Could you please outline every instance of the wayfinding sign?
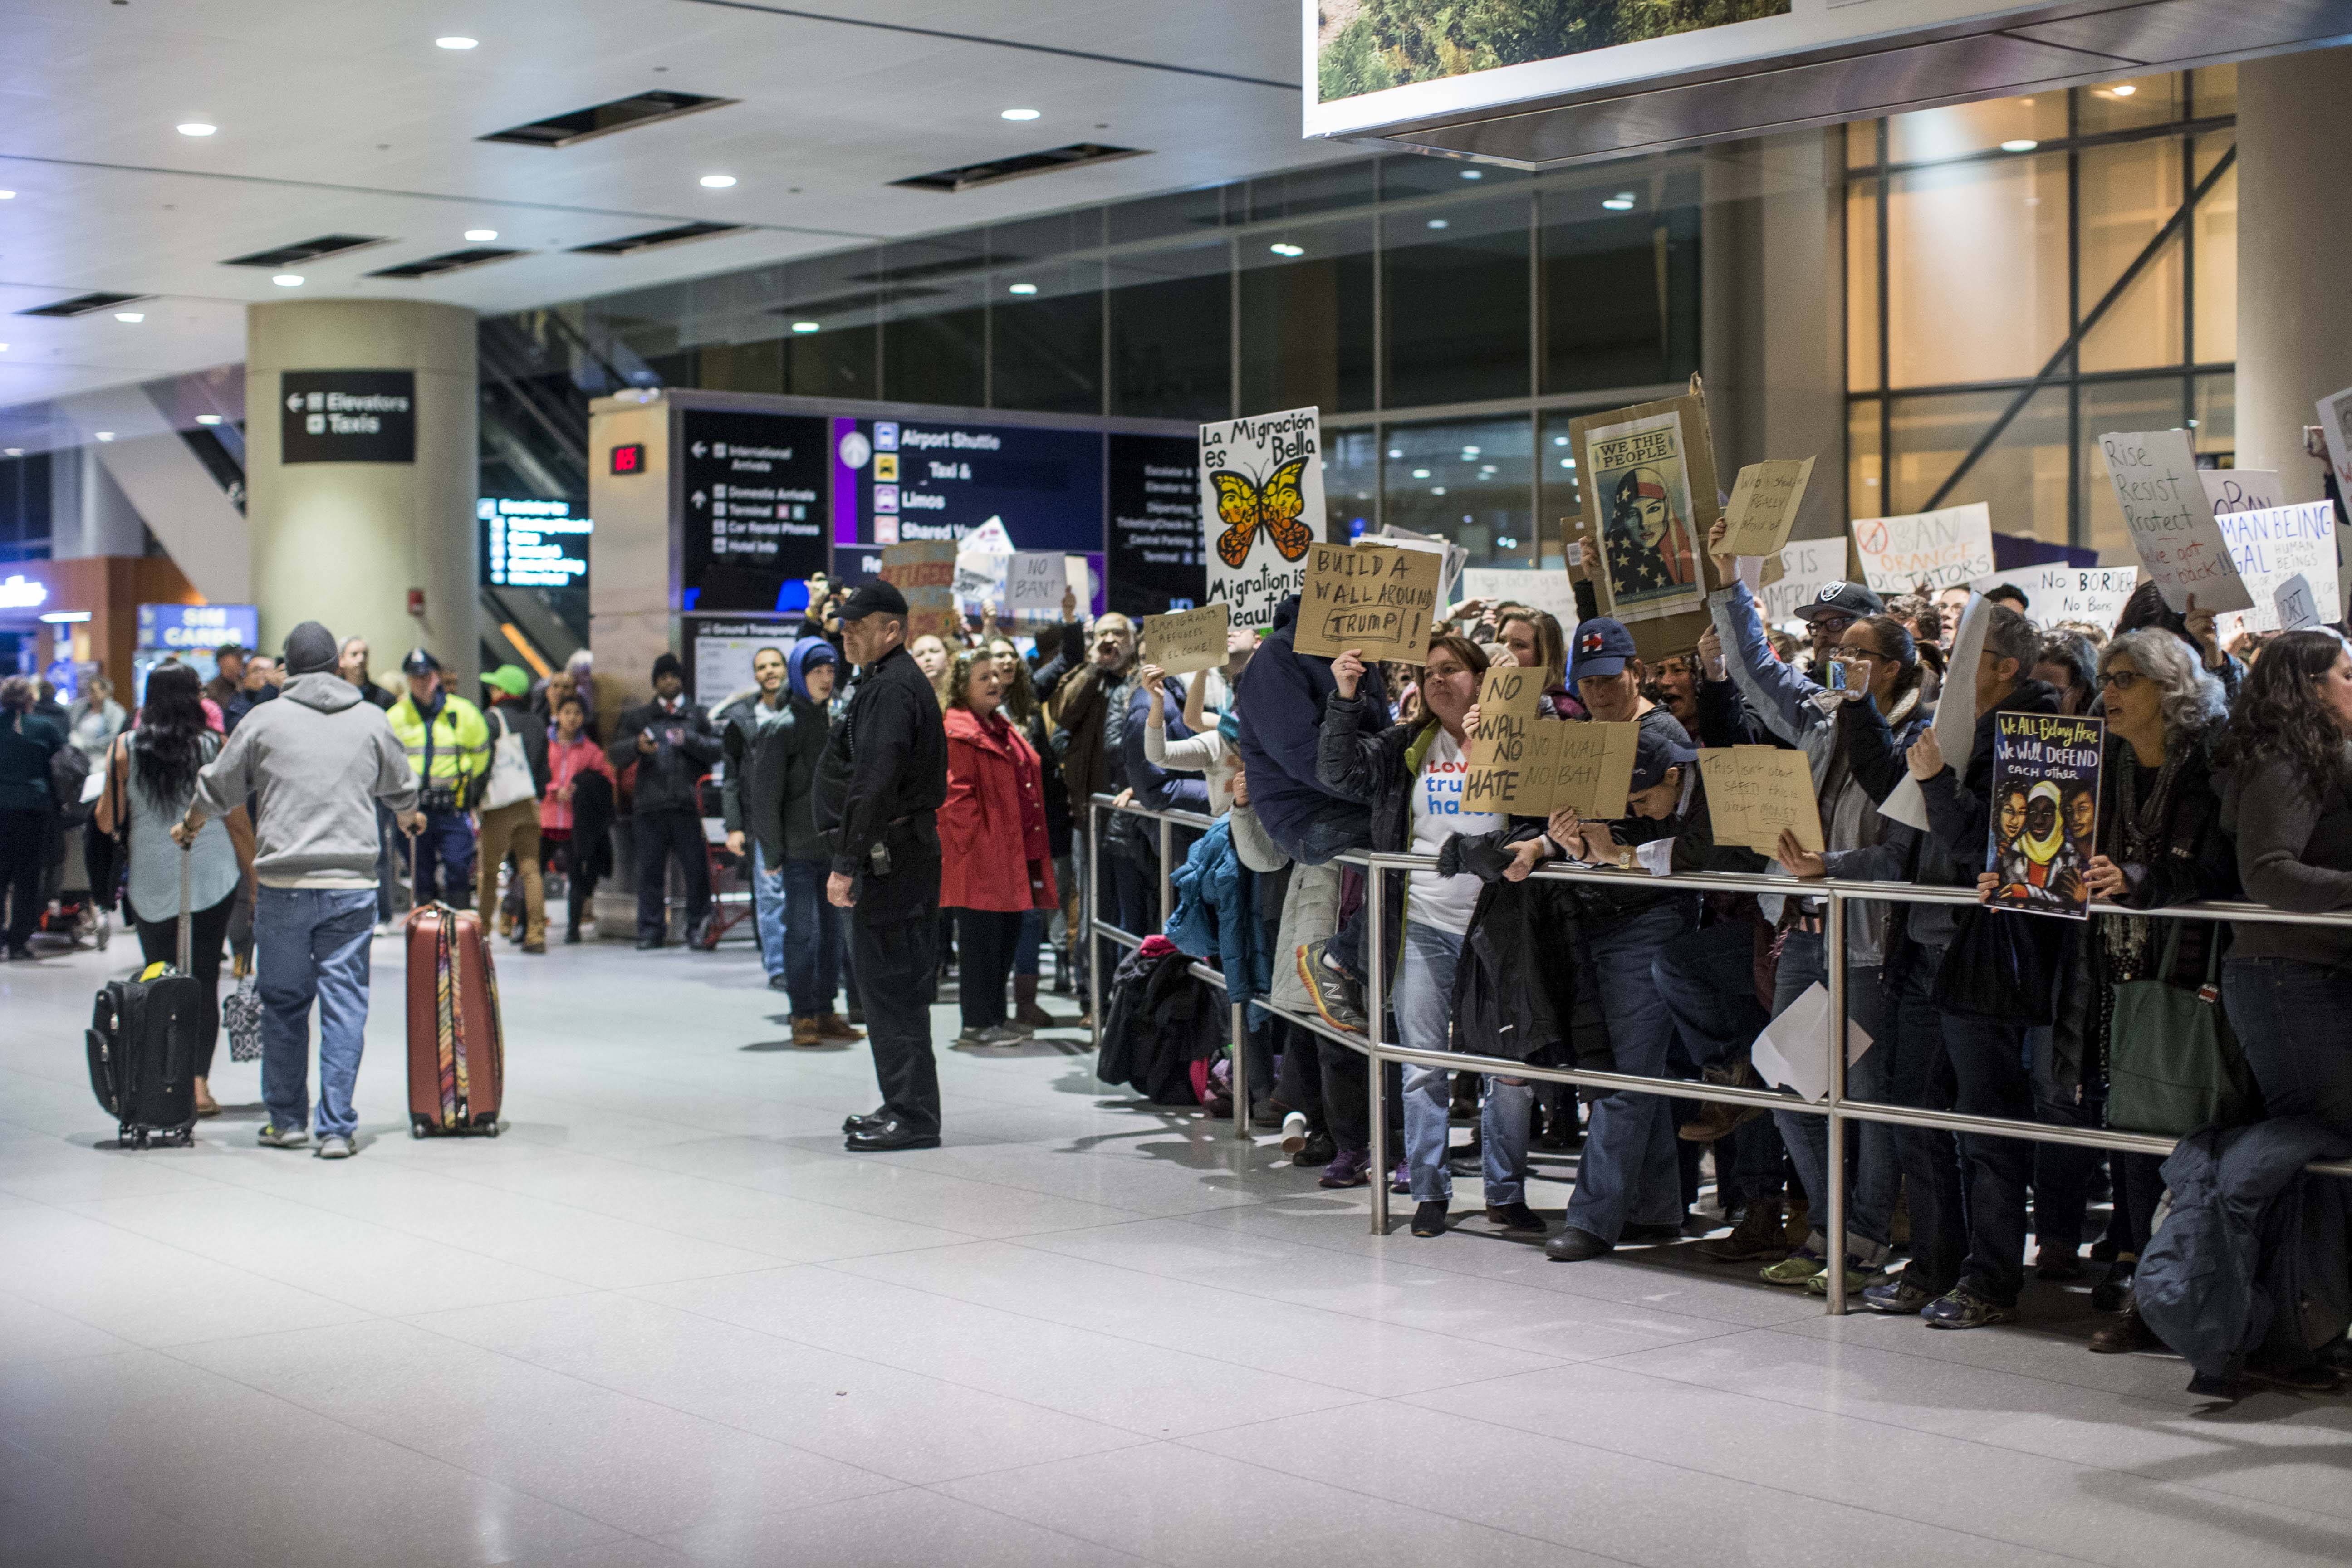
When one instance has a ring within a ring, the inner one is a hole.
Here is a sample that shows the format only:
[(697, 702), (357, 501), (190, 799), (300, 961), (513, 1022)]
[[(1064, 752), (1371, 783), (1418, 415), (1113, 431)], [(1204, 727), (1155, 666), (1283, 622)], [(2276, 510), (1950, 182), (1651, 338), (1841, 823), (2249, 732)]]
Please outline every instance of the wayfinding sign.
[(415, 377), (412, 370), (289, 371), (280, 375), (281, 463), (336, 462), (414, 463), (415, 445)]

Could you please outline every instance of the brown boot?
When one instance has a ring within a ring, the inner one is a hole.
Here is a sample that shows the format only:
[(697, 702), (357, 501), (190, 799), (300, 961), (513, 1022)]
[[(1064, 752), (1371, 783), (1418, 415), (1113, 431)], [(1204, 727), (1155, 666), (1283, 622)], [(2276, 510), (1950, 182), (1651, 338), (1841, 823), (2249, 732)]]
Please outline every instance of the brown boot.
[(796, 1047), (813, 1047), (821, 1046), (825, 1042), (821, 1034), (818, 1021), (815, 1017), (803, 1016), (793, 1019), (792, 1044)]
[(1780, 1199), (1777, 1196), (1750, 1201), (1739, 1225), (1727, 1236), (1700, 1243), (1695, 1250), (1702, 1257), (1722, 1261), (1779, 1260), (1790, 1255), (1784, 1237)]
[(2143, 1321), (2135, 1302), (2127, 1306), (2117, 1321), (2101, 1328), (2091, 1336), (2086, 1348), (2095, 1353), (2110, 1354), (2166, 1349), (2164, 1343)]
[(1036, 974), (1016, 974), (1013, 979), (1015, 1010), (1010, 1022), (1016, 1027), (1027, 1031), (1058, 1026), (1058, 1021), (1037, 1003), (1039, 980)]
[[(1730, 1132), (1764, 1113), (1763, 1108), (1719, 1101), (1705, 1101), (1696, 1116), (1677, 1127), (1677, 1137), (1684, 1142), (1711, 1142), (1728, 1136)], [(1749, 1064), (1742, 1060), (1732, 1070), (1715, 1065), (1703, 1070), (1702, 1082), (1752, 1089), (1765, 1087)]]
[(814, 1020), (819, 1037), (828, 1040), (857, 1041), (864, 1037), (863, 1033), (838, 1014), (828, 1010)]

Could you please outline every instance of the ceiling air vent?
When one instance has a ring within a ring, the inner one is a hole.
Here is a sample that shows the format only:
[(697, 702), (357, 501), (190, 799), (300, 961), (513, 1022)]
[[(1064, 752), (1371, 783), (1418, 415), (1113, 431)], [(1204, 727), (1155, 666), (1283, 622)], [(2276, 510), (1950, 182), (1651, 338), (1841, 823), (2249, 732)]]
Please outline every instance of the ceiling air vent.
[(1098, 163), (1143, 154), (1144, 150), (1082, 142), (1034, 153), (1015, 156), (945, 170), (891, 182), (896, 186), (953, 193), (1034, 174)]
[(417, 279), (435, 277), (501, 260), (526, 253), (519, 249), (489, 247), (478, 247), (444, 253), (372, 271), (366, 276), (399, 279)]
[(652, 249), (745, 231), (751, 226), (709, 222), (696, 222), (573, 247), (574, 253), (600, 255), (626, 256)]
[(336, 234), (323, 236), (301, 242), (228, 259), (225, 265), (276, 269), (305, 263), (385, 242), (383, 237)]
[(112, 309), (151, 297), (133, 293), (91, 292), (54, 302), (50, 304), (15, 312), (26, 316), (61, 318), (78, 317)]
[(485, 135), (478, 140), (559, 149), (620, 131), (652, 124), (738, 101), (727, 98), (664, 91), (649, 91), (592, 107), (550, 117)]

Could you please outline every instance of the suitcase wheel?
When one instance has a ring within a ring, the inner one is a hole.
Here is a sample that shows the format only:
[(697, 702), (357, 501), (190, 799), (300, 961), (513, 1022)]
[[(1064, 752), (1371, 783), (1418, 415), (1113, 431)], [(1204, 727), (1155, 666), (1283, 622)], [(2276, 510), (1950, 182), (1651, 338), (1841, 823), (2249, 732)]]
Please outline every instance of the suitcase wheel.
[(492, 1121), (483, 1127), (482, 1131), (486, 1136), (495, 1138), (499, 1136), (502, 1129), (500, 1124), (497, 1121)]

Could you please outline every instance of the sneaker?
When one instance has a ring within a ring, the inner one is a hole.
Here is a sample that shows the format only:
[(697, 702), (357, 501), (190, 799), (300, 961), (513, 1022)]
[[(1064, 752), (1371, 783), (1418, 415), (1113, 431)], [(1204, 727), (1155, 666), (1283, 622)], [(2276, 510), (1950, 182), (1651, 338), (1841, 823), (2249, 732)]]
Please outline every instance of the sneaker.
[(1546, 1224), (1523, 1200), (1507, 1204), (1487, 1205), (1485, 1212), (1488, 1222), (1508, 1234), (1543, 1235), (1548, 1228)]
[(1785, 1288), (1801, 1288), (1825, 1267), (1822, 1259), (1816, 1254), (1801, 1251), (1759, 1270), (1759, 1279), (1767, 1284)]
[(1334, 1160), (1339, 1152), (1335, 1142), (1327, 1131), (1311, 1131), (1301, 1147), (1293, 1156), (1293, 1165), (1302, 1168), (1315, 1168), (1327, 1165)]
[(1417, 1204), (1410, 1232), (1415, 1237), (1431, 1237), (1444, 1235), (1446, 1229), (1450, 1205), (1445, 1200), (1433, 1200)]
[(1309, 1129), (1307, 1119), (1300, 1112), (1293, 1110), (1283, 1116), (1281, 1126), (1282, 1134), (1281, 1148), (1286, 1154), (1297, 1155), (1306, 1147), (1309, 1140)]
[(1348, 977), (1324, 962), (1328, 942), (1320, 940), (1297, 946), (1296, 956), (1299, 976), (1308, 989), (1318, 1011), (1329, 1026), (1343, 1032), (1361, 1035), (1368, 1031), (1360, 990)]
[(348, 1159), (353, 1154), (354, 1149), (352, 1140), (348, 1137), (338, 1135), (331, 1135), (320, 1140), (314, 1157), (331, 1160)]
[(1370, 1173), (1370, 1150), (1339, 1148), (1329, 1161), (1318, 1184), (1325, 1188), (1347, 1188), (1369, 1184)]
[(288, 1149), (299, 1149), (307, 1146), (310, 1141), (309, 1131), (300, 1129), (280, 1130), (270, 1124), (264, 1124), (257, 1133), (257, 1142), (265, 1146)]
[(1391, 1172), (1391, 1193), (1396, 1195), (1410, 1195), (1411, 1190), (1410, 1172), (1406, 1163), (1400, 1160)]
[(1917, 1315), (1937, 1297), (1923, 1288), (1911, 1283), (1902, 1275), (1866, 1286), (1861, 1292), (1862, 1306), (1872, 1311), (1891, 1315)]
[(1728, 1235), (1701, 1243), (1695, 1250), (1701, 1256), (1715, 1260), (1729, 1262), (1764, 1260), (1780, 1261), (1790, 1253), (1783, 1237), (1780, 1205), (1776, 1198), (1751, 1201), (1738, 1224)]
[[(1850, 1300), (1856, 1298), (1877, 1279), (1876, 1271), (1862, 1269), (1849, 1258), (1845, 1274), (1845, 1288)], [(1824, 1267), (1805, 1282), (1805, 1289), (1810, 1295), (1826, 1298), (1829, 1290), (1829, 1271)]]
[(1920, 1314), (1930, 1328), (1963, 1330), (2011, 1321), (2015, 1318), (2014, 1309), (1998, 1304), (1961, 1284), (1927, 1305)]

